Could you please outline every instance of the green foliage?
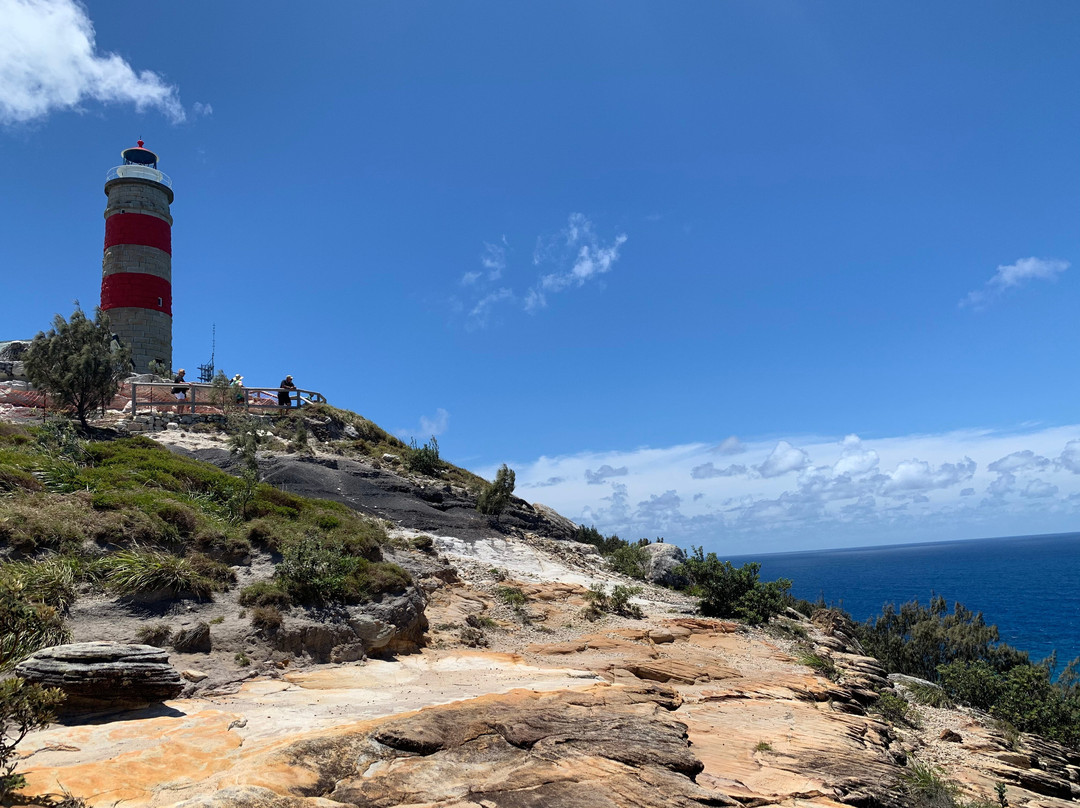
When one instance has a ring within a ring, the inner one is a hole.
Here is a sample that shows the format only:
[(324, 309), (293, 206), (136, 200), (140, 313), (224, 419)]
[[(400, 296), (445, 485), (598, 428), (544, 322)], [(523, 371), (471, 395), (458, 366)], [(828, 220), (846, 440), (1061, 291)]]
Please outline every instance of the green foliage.
[(945, 772), (939, 768), (913, 759), (901, 777), (901, 786), (911, 801), (914, 808), (955, 808), (959, 787), (954, 783), (946, 779)]
[(274, 606), (280, 608), (288, 608), (291, 604), (291, 598), (282, 579), (276, 578), (256, 582), (241, 590), (239, 594), (239, 605), (252, 607), (263, 606)]
[(351, 552), (347, 543), (314, 536), (307, 536), (286, 546), (275, 576), (289, 596), (291, 604), (320, 605), (339, 603), (363, 603), (389, 592), (401, 592), (411, 581), (409, 574), (396, 565), (384, 562), (373, 562)]
[(0, 583), (0, 673), (11, 670), (16, 664), (41, 648), (66, 643), (70, 635), (61, 617), (55, 608), (27, 598), (17, 583), (8, 582)]
[(200, 598), (209, 598), (215, 590), (222, 589), (221, 585), (201, 574), (189, 559), (175, 556), (164, 552), (141, 550), (124, 550), (109, 556), (105, 561), (105, 583), (108, 589), (117, 595), (131, 597), (154, 595), (165, 593), (172, 597), (185, 594)]
[(606, 557), (606, 562), (610, 569), (626, 576), (640, 580), (645, 579), (650, 557), (642, 545), (629, 545), (619, 547)]
[(130, 367), (130, 352), (126, 347), (115, 353), (110, 350), (111, 330), (107, 316), (98, 308), (92, 322), (78, 307), (67, 321), (57, 313), (49, 333), (38, 332), (24, 356), (26, 373), (33, 384), (48, 393), (55, 403), (74, 411), (83, 427), (87, 427), (87, 417), (90, 412), (108, 405), (117, 392)]
[(496, 516), (500, 515), (511, 501), (515, 486), (516, 478), (515, 472), (504, 463), (497, 471), (494, 482), (484, 488), (478, 496), (476, 508), (481, 514)]
[(1035, 733), (1075, 748), (1080, 748), (1080, 695), (1051, 681), (1049, 669), (1043, 665), (1021, 664), (1001, 673), (983, 660), (973, 662), (956, 661), (938, 668), (941, 684), (950, 697), (965, 704), (985, 710), (1023, 732)]
[(758, 752), (768, 752), (773, 750), (772, 746), (769, 742), (762, 740), (755, 745), (754, 750)]
[(591, 545), (597, 548), (603, 556), (610, 555), (620, 548), (629, 547), (630, 543), (620, 538), (616, 535), (605, 537), (593, 526), (587, 527), (579, 526), (572, 537), (574, 541)]
[(905, 602), (898, 611), (892, 604), (887, 605), (880, 616), (856, 626), (858, 637), (867, 653), (879, 659), (887, 670), (936, 681), (938, 666), (952, 662), (984, 660), (996, 670), (1003, 670), (1028, 661), (1027, 655), (998, 642), (999, 638), (996, 626), (986, 624), (981, 613), (975, 613), (956, 602), (950, 614), (945, 597), (933, 596), (928, 606), (923, 606), (917, 601)]
[(702, 547), (693, 547), (693, 555), (675, 569), (677, 573), (687, 576), (692, 581), (692, 589), (701, 599), (699, 607), (703, 615), (715, 617), (739, 617), (752, 624), (765, 623), (772, 617), (782, 612), (789, 602), (791, 581), (786, 578), (764, 583), (759, 580), (760, 563), (752, 562), (737, 568), (728, 561), (721, 562), (713, 552), (705, 555)]
[(515, 609), (519, 609), (525, 606), (527, 599), (525, 594), (519, 587), (511, 586), (500, 586), (495, 589), (495, 595), (499, 600)]
[(951, 613), (944, 598), (935, 595), (926, 608), (916, 601), (904, 604), (899, 610), (889, 604), (881, 616), (858, 627), (858, 636), (867, 652), (877, 657), (889, 671), (909, 674), (940, 683), (947, 698), (987, 711), (1021, 731), (1036, 733), (1075, 748), (1080, 748), (1080, 690), (1076, 686), (1077, 660), (1067, 666), (1057, 683), (1051, 677), (1052, 660), (1044, 664), (1032, 664), (1026, 654), (999, 642), (997, 627), (985, 624), (980, 613), (975, 613), (956, 602)]
[(444, 461), (440, 460), (438, 443), (436, 437), (432, 436), (430, 440), (421, 447), (417, 446), (415, 439), (411, 441), (409, 446), (404, 449), (404, 460), (407, 470), (429, 476), (437, 476), (444, 466)]
[(913, 701), (919, 704), (937, 708), (951, 708), (955, 705), (945, 690), (939, 686), (918, 682), (905, 682), (903, 686), (911, 696)]
[(43, 728), (55, 720), (55, 711), (64, 698), (58, 689), (47, 689), (35, 684), (29, 684), (17, 676), (0, 681), (0, 801), (10, 805), (16, 792), (25, 787), (26, 783), (24, 776), (15, 773), (17, 765), (16, 748), (30, 731)]
[(587, 619), (595, 620), (604, 614), (611, 613), (630, 618), (641, 619), (644, 615), (640, 607), (630, 602), (632, 598), (641, 593), (641, 587), (635, 586), (615, 585), (610, 595), (603, 584), (598, 583), (591, 586), (585, 596), (588, 604), (583, 614)]
[(878, 713), (887, 721), (893, 724), (905, 724), (911, 726), (917, 726), (917, 714), (908, 702), (903, 698), (888, 692), (882, 692), (872, 707), (872, 711)]
[(62, 612), (66, 611), (75, 600), (77, 595), (77, 585), (82, 576), (80, 566), (76, 560), (62, 557), (50, 556), (33, 562), (19, 561), (0, 563), (0, 586), (17, 591), (28, 601), (45, 605)]
[(235, 663), (240, 667), (247, 667), (251, 665), (251, 660), (243, 651), (235, 653), (234, 659)]
[(827, 678), (833, 681), (839, 680), (839, 672), (831, 658), (814, 653), (804, 653), (798, 659), (799, 663), (808, 666)]

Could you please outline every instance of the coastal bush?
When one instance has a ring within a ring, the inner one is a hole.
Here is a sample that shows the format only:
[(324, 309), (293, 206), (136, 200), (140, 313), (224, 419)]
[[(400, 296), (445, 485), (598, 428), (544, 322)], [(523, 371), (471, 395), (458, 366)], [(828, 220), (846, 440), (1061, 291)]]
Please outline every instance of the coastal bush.
[(257, 629), (261, 629), (271, 631), (279, 629), (283, 622), (283, 616), (280, 610), (274, 606), (256, 606), (251, 613), (251, 625)]
[(43, 688), (39, 685), (27, 683), (20, 677), (11, 677), (0, 682), (0, 801), (7, 806), (15, 801), (15, 793), (25, 787), (26, 781), (22, 775), (16, 773), (18, 762), (15, 749), (30, 731), (43, 728), (55, 720), (55, 711), (63, 699), (63, 694), (56, 688)]
[(82, 577), (78, 562), (70, 558), (51, 556), (35, 561), (13, 561), (0, 564), (0, 586), (20, 591), (25, 599), (35, 603), (40, 603), (62, 612), (67, 610), (77, 597), (77, 585)]
[(916, 726), (918, 721), (917, 714), (908, 702), (903, 698), (888, 692), (882, 692), (870, 710), (879, 714), (887, 721), (893, 724), (905, 724), (911, 726)]
[(278, 578), (273, 578), (269, 580), (258, 581), (246, 587), (240, 591), (238, 600), (240, 605), (248, 607), (267, 606), (274, 606), (280, 608), (288, 608), (291, 604), (291, 598), (282, 579)]
[(70, 635), (61, 616), (55, 608), (28, 600), (17, 585), (0, 585), (0, 674), (9, 671), (19, 662), (41, 648), (66, 643)]
[(798, 659), (799, 663), (807, 666), (813, 669), (830, 680), (835, 681), (839, 679), (839, 672), (831, 658), (810, 652), (801, 655)]
[(583, 612), (583, 616), (590, 620), (595, 620), (605, 614), (611, 613), (635, 619), (640, 619), (645, 615), (638, 605), (631, 603), (631, 599), (641, 593), (642, 588), (637, 586), (614, 585), (610, 594), (606, 591), (606, 587), (600, 582), (591, 586), (585, 596), (588, 605)]
[(999, 642), (999, 634), (996, 626), (986, 624), (981, 613), (973, 612), (957, 602), (950, 613), (945, 597), (933, 596), (926, 607), (916, 600), (905, 603), (897, 610), (893, 604), (886, 605), (881, 615), (856, 626), (857, 636), (867, 653), (877, 658), (887, 670), (936, 681), (938, 667), (956, 661), (984, 661), (998, 672), (1028, 662), (1027, 655)]
[(721, 562), (713, 552), (705, 555), (702, 547), (694, 547), (692, 556), (676, 568), (676, 573), (687, 576), (692, 583), (691, 592), (701, 598), (699, 608), (703, 615), (714, 617), (739, 617), (752, 624), (765, 623), (785, 609), (789, 601), (791, 581), (786, 578), (764, 583), (759, 580), (760, 563), (752, 562), (737, 568), (728, 561)]
[(439, 447), (436, 437), (432, 436), (423, 446), (418, 447), (414, 438), (404, 450), (404, 460), (407, 470), (429, 476), (436, 476), (443, 469), (444, 464), (439, 455)]
[(616, 548), (606, 559), (607, 565), (614, 571), (635, 579), (644, 580), (647, 572), (650, 556), (644, 548), (645, 545), (639, 544)]
[(954, 703), (945, 690), (941, 686), (919, 682), (905, 682), (904, 687), (916, 703), (927, 706), (938, 708), (952, 708)]
[(347, 604), (363, 603), (389, 592), (401, 592), (411, 581), (409, 574), (396, 565), (384, 562), (373, 562), (351, 552), (346, 543), (312, 536), (307, 536), (284, 549), (282, 561), (278, 565), (275, 576), (289, 597), (291, 603), (306, 605)]
[(221, 585), (199, 573), (190, 560), (162, 552), (143, 550), (125, 550), (109, 556), (105, 561), (105, 584), (110, 591), (118, 595), (127, 597), (165, 593), (173, 597), (186, 594), (199, 598), (211, 598), (213, 592), (222, 589)]
[(515, 472), (504, 463), (497, 471), (494, 481), (483, 489), (478, 496), (476, 508), (482, 514), (498, 517), (510, 503), (515, 486)]
[(520, 609), (526, 604), (527, 599), (524, 593), (519, 587), (511, 586), (500, 586), (495, 589), (495, 595), (499, 600), (515, 609)]

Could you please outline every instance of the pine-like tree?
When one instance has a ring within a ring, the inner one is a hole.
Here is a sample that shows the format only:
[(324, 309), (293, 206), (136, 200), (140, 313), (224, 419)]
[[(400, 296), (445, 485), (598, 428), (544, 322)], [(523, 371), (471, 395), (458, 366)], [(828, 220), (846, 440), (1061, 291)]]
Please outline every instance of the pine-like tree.
[(38, 388), (47, 392), (55, 403), (73, 410), (83, 427), (87, 427), (87, 416), (92, 410), (106, 407), (117, 392), (130, 367), (130, 350), (124, 346), (114, 351), (110, 346), (112, 335), (107, 315), (98, 308), (92, 321), (77, 307), (68, 321), (57, 313), (49, 332), (38, 332), (25, 355), (26, 372), (31, 382)]
[(510, 501), (515, 487), (516, 479), (515, 472), (504, 463), (497, 472), (494, 482), (482, 490), (478, 497), (477, 510), (481, 513), (498, 517), (503, 512)]

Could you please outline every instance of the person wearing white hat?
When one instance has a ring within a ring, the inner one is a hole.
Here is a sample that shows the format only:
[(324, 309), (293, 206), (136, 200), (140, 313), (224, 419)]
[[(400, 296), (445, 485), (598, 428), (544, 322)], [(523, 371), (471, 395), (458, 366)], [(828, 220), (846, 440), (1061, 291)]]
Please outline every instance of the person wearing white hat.
[(295, 384), (291, 375), (287, 375), (281, 382), (279, 386), (281, 388), (278, 393), (278, 404), (282, 407), (291, 407), (291, 393), (297, 389)]

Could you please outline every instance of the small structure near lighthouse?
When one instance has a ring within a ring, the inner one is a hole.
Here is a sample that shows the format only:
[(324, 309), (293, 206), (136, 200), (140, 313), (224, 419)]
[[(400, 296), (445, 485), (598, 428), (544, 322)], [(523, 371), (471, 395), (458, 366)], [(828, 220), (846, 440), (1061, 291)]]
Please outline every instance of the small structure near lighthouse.
[(152, 360), (169, 369), (172, 365), (171, 204), (174, 198), (171, 179), (157, 168), (158, 157), (139, 140), (137, 146), (122, 151), (123, 164), (108, 171), (104, 188), (108, 200), (105, 212), (105, 234), (100, 307), (108, 314), (112, 329), (122, 343), (131, 349), (134, 371), (146, 373)]

